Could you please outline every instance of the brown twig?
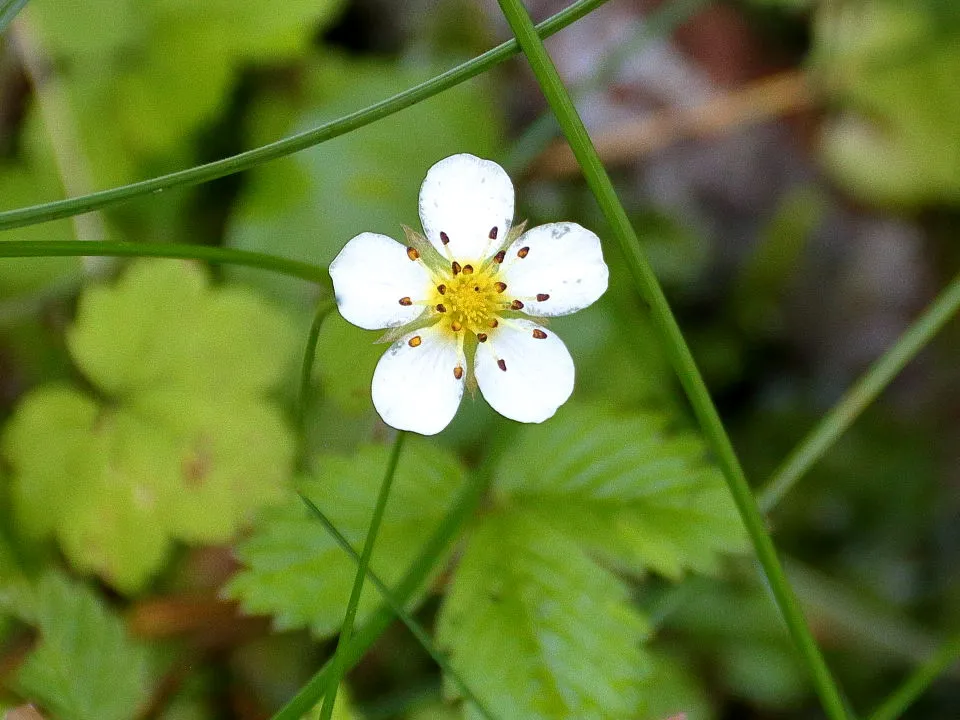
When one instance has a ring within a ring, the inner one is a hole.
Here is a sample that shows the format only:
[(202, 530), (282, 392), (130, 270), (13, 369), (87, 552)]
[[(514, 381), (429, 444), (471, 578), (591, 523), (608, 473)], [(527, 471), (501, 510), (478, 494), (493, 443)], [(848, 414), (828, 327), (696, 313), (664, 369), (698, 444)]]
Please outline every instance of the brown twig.
[[(817, 96), (811, 87), (806, 72), (793, 70), (765, 78), (733, 91), (712, 98), (697, 106), (686, 108), (666, 108), (607, 131), (598, 132), (593, 139), (602, 160), (608, 164), (626, 163), (690, 137), (705, 138), (724, 134), (743, 126), (809, 109), (816, 104)], [(568, 176), (579, 171), (579, 166), (566, 143), (555, 142), (534, 162), (533, 173), (541, 176), (554, 177)]]

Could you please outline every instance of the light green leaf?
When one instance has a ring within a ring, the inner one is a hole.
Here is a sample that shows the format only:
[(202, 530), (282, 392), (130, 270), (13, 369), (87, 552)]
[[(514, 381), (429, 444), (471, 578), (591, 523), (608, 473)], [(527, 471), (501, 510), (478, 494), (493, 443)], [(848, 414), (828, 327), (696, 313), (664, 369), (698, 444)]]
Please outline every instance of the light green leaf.
[(955, 122), (960, 110), (960, 12), (958, 3), (929, 0), (907, 3), (884, 0), (859, 0), (853, 2), (822, 3), (816, 20), (814, 59), (830, 92), (843, 109), (826, 126), (823, 137), (823, 154), (829, 168), (853, 193), (872, 202), (914, 205), (935, 202), (960, 203), (960, 123)]
[(123, 592), (136, 592), (163, 566), (173, 542), (211, 543), (228, 541), (257, 509), (278, 499), (289, 477), (294, 450), (293, 438), (277, 406), (266, 397), (293, 359), (298, 343), (286, 318), (247, 290), (209, 288), (205, 273), (187, 263), (145, 262), (135, 265), (116, 287), (96, 287), (81, 297), (76, 324), (69, 333), (69, 345), (79, 365), (111, 398), (104, 403), (66, 385), (47, 385), (27, 395), (4, 430), (3, 451), (13, 469), (11, 494), (19, 531), (37, 540), (55, 535), (75, 569), (98, 574)]
[[(485, 517), (472, 535), (440, 614), (438, 630), (439, 643), (449, 649), (453, 663), (473, 689), (498, 716), (542, 720), (557, 718), (618, 719), (633, 716), (640, 701), (639, 684), (649, 665), (639, 646), (646, 624), (630, 604), (627, 586), (591, 559), (573, 539), (522, 510), (499, 510)], [(467, 717), (480, 717), (470, 708)]]
[(54, 574), (40, 580), (36, 592), (36, 624), (40, 634), (40, 643), (19, 670), (15, 683), (18, 691), (26, 698), (43, 707), (60, 720), (132, 720), (148, 699), (155, 663), (148, 649), (129, 638), (121, 620), (103, 606), (103, 602), (89, 590)]
[(744, 551), (747, 543), (735, 508), (718, 471), (706, 462), (703, 442), (695, 433), (671, 431), (667, 416), (654, 412), (619, 414), (597, 408), (568, 404), (548, 423), (524, 427), (510, 451), (505, 454), (497, 470), (495, 490), (501, 502), (540, 521), (581, 544), (589, 553), (625, 571), (641, 572), (647, 569), (678, 579), (686, 568), (707, 573), (716, 570), (719, 553)]
[(371, 381), (376, 364), (388, 346), (376, 343), (377, 335), (349, 324), (339, 314), (333, 314), (325, 321), (318, 338), (316, 370), (324, 396), (329, 397), (340, 410), (356, 414), (372, 411)]
[[(356, 713), (350, 700), (348, 691), (341, 685), (337, 693), (332, 714), (332, 720), (360, 720), (360, 715)], [(318, 703), (310, 712), (305, 715), (303, 720), (317, 720), (321, 717), (322, 703)]]
[(207, 272), (195, 264), (179, 261), (147, 261), (134, 264), (116, 285), (94, 287), (83, 294), (75, 322), (68, 335), (68, 345), (75, 360), (84, 373), (105, 392), (119, 396), (160, 386), (212, 391), (219, 395), (238, 396), (273, 389), (286, 374), (301, 342), (288, 317), (248, 290), (228, 287), (211, 288)]
[[(246, 612), (273, 615), (278, 628), (287, 629), (308, 626), (319, 636), (336, 633), (342, 621), (357, 567), (296, 497), (287, 506), (265, 510), (252, 536), (241, 544), (236, 554), (246, 567), (228, 584), (227, 595), (241, 601)], [(426, 441), (410, 438), (400, 459), (391, 493), (370, 566), (389, 585), (396, 582), (404, 573), (446, 511), (465, 474), (453, 455)], [(353, 457), (324, 455), (317, 460), (312, 478), (302, 484), (302, 491), (325, 513), (357, 549), (363, 544), (390, 450), (380, 445), (362, 447)], [(382, 602), (377, 592), (369, 584), (364, 588), (359, 607), (358, 621)]]
[[(237, 248), (270, 252), (327, 265), (351, 237), (368, 230), (402, 238), (400, 224), (418, 225), (417, 200), (421, 182), (431, 164), (455, 152), (471, 152), (485, 157), (492, 154), (501, 129), (498, 108), (481, 81), (457, 88), (315, 148), (260, 167), (253, 172), (243, 198), (228, 230), (228, 244)], [(288, 96), (267, 96), (256, 111), (254, 127), (262, 133), (251, 138), (251, 144), (312, 127), (385, 98), (433, 75), (432, 68), (411, 69), (387, 62), (350, 60), (327, 54), (310, 67), (308, 84), (294, 108)], [(302, 286), (293, 286), (238, 270), (230, 270), (258, 283), (270, 282), (270, 288), (285, 288), (291, 294), (303, 294)], [(291, 126), (290, 117), (298, 118)]]
[(681, 715), (687, 720), (712, 720), (715, 716), (706, 689), (694, 672), (696, 665), (688, 658), (675, 657), (670, 654), (660, 651), (651, 653), (651, 672), (643, 681), (641, 692), (645, 709), (644, 713), (639, 716), (643, 720), (664, 720)]
[(226, 542), (255, 509), (279, 499), (293, 455), (293, 443), (278, 411), (255, 400), (210, 397), (171, 389), (141, 394), (123, 408), (105, 409), (76, 391), (65, 387), (47, 387), (30, 394), (11, 421), (4, 438), (4, 451), (16, 471), (12, 487), (14, 507), (22, 531), (36, 538), (56, 534), (75, 569), (98, 573), (121, 591), (134, 592), (162, 567), (174, 538), (193, 543)]

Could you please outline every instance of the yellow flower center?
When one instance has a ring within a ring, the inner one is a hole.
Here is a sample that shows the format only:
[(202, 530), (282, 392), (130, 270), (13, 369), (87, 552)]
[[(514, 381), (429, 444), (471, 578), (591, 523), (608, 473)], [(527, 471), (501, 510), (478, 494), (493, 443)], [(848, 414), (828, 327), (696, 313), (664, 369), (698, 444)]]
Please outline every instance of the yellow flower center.
[(504, 294), (505, 284), (497, 280), (499, 265), (495, 263), (488, 263), (477, 268), (469, 264), (464, 265), (454, 262), (451, 267), (451, 273), (435, 288), (430, 301), (435, 311), (442, 315), (441, 323), (455, 333), (465, 330), (480, 335), (497, 326), (499, 313), (506, 307)]

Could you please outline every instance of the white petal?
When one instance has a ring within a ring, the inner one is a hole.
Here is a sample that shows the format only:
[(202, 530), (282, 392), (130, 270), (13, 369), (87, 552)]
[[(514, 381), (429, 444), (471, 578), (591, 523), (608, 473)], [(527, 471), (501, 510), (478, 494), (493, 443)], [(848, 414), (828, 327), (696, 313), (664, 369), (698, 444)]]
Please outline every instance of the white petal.
[[(458, 154), (440, 161), (430, 168), (420, 190), (419, 211), (424, 231), (431, 242), (445, 257), (448, 251), (452, 260), (474, 262), (485, 259), (499, 248), (511, 227), (514, 210), (514, 190), (510, 178), (498, 164), (467, 154)], [(444, 244), (441, 233), (450, 241)]]
[[(457, 341), (435, 327), (411, 332), (393, 344), (382, 356), (375, 370), (372, 383), (372, 397), (374, 405), (384, 422), (398, 429), (411, 431), (426, 435), (433, 435), (444, 429), (455, 415), (463, 393), (464, 380), (455, 378), (454, 369), (462, 364), (458, 357)], [(408, 341), (417, 335), (421, 340), (419, 346), (411, 347)]]
[[(511, 296), (520, 298), (524, 303), (524, 312), (534, 316), (556, 316), (570, 314), (591, 305), (605, 292), (608, 282), (608, 268), (603, 258), (599, 238), (592, 232), (574, 223), (555, 223), (532, 228), (516, 240), (507, 251), (501, 274)], [(520, 258), (518, 252), (523, 248), (529, 248), (524, 258)], [(536, 297), (544, 294), (550, 296), (545, 301), (537, 301)]]
[[(373, 233), (363, 233), (350, 240), (328, 267), (333, 282), (335, 295), (340, 313), (348, 322), (365, 329), (379, 329), (399, 326), (414, 320), (422, 314), (424, 307), (415, 303), (426, 298), (430, 290), (430, 276), (421, 261), (411, 261), (404, 246), (387, 236)], [(413, 304), (406, 306), (399, 303), (402, 298), (410, 298)]]
[[(550, 418), (573, 392), (575, 371), (572, 359), (565, 345), (553, 332), (527, 320), (504, 321), (487, 342), (478, 344), (475, 362), (475, 373), (482, 395), (496, 411), (508, 418), (522, 422), (538, 423)], [(534, 331), (545, 334), (545, 338), (534, 337)], [(504, 371), (497, 361), (502, 361), (506, 368)]]

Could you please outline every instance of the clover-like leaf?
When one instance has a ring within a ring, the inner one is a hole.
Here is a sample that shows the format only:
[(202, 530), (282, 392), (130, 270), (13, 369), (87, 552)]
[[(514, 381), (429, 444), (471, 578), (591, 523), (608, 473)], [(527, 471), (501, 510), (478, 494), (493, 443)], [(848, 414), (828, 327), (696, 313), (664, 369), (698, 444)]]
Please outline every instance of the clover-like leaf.
[[(640, 702), (640, 685), (648, 664), (640, 645), (646, 627), (643, 619), (630, 604), (628, 587), (586, 554), (576, 540), (522, 510), (509, 509), (485, 516), (471, 537), (440, 615), (438, 631), (440, 644), (450, 650), (452, 661), (473, 689), (498, 716), (540, 720), (568, 718), (623, 718), (635, 715)], [(467, 717), (481, 717), (470, 706)]]
[[(286, 506), (265, 509), (252, 536), (241, 544), (236, 554), (246, 567), (229, 583), (226, 594), (241, 601), (246, 612), (273, 615), (278, 628), (310, 627), (318, 636), (336, 632), (341, 624), (357, 566), (297, 497)], [(427, 442), (410, 437), (397, 466), (394, 483), (371, 561), (371, 568), (390, 586), (404, 575), (417, 553), (440, 521), (465, 474), (453, 455)], [(364, 446), (353, 456), (320, 456), (311, 479), (302, 484), (302, 491), (325, 513), (356, 549), (362, 548), (390, 449), (380, 446)], [(383, 602), (375, 588), (367, 584), (359, 602), (360, 619)]]
[(639, 572), (649, 569), (675, 579), (686, 569), (709, 573), (716, 568), (719, 553), (744, 551), (747, 542), (736, 511), (719, 471), (706, 461), (704, 443), (695, 433), (670, 431), (667, 415), (655, 412), (619, 414), (593, 407), (573, 406), (562, 409), (551, 423), (523, 428), (515, 444), (499, 464), (495, 488), (503, 501), (577, 541), (593, 555), (620, 569)]
[(21, 695), (44, 708), (61, 720), (132, 720), (148, 700), (157, 662), (149, 649), (129, 637), (122, 621), (105, 607), (102, 601), (89, 590), (58, 575), (47, 575), (38, 582), (35, 592), (35, 622), (40, 634), (40, 642), (16, 674), (15, 685)]
[(208, 543), (228, 541), (255, 510), (279, 498), (289, 476), (295, 444), (278, 407), (267, 396), (292, 359), (296, 340), (287, 318), (246, 290), (210, 288), (203, 273), (187, 263), (148, 262), (135, 265), (115, 288), (97, 287), (83, 296), (68, 342), (81, 368), (109, 396), (105, 403), (63, 383), (42, 387), (25, 396), (5, 430), (2, 449), (12, 468), (11, 494), (19, 530), (32, 538), (56, 537), (75, 569), (97, 573), (121, 591), (136, 592), (162, 567), (173, 541)]

